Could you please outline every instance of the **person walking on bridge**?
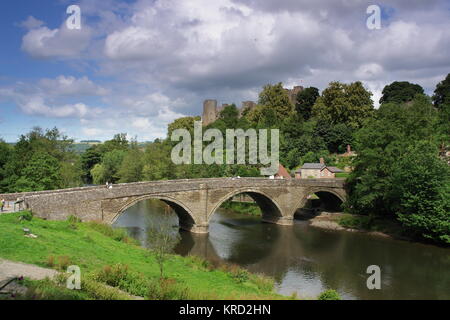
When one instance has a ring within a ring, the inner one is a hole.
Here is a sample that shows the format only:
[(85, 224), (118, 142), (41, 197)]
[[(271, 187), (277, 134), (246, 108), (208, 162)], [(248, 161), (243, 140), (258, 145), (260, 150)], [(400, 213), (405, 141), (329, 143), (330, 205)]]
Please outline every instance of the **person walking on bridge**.
[(0, 212), (3, 212), (5, 204), (5, 199), (2, 199), (0, 205), (1, 210), (0, 208), (1, 211)]

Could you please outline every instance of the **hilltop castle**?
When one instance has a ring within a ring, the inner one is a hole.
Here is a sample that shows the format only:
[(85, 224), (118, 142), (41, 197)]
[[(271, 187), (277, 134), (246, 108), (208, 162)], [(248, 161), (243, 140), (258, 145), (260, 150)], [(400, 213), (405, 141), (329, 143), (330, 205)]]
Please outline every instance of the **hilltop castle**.
[[(220, 112), (229, 104), (223, 104), (218, 107), (217, 100), (211, 100), (209, 99), (204, 101), (203, 106), (202, 123), (204, 127), (214, 122), (218, 119)], [(291, 102), (295, 105), (296, 101), (297, 94), (303, 90), (303, 86), (294, 86), (293, 89), (285, 89), (288, 95)], [(243, 110), (248, 109), (250, 110), (256, 107), (257, 104), (253, 101), (244, 101), (239, 109), (239, 116), (241, 116)]]

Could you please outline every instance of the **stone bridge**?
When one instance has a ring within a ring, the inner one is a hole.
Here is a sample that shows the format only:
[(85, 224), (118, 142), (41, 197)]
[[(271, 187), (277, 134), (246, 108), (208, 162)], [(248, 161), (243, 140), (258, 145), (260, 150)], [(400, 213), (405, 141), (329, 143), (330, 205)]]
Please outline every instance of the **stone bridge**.
[(148, 199), (159, 199), (168, 204), (175, 212), (179, 218), (180, 228), (196, 233), (207, 233), (210, 219), (216, 210), (227, 200), (241, 193), (245, 193), (254, 199), (262, 210), (262, 221), (284, 225), (292, 225), (295, 211), (304, 206), (308, 196), (314, 193), (325, 201), (338, 199), (342, 202), (346, 200), (345, 184), (344, 179), (292, 179), (242, 178), (214, 178), (210, 179), (195, 179), (118, 184), (109, 189), (104, 186), (87, 187), (49, 191), (9, 194), (0, 195), (0, 199), (11, 201), (23, 198), (25, 208), (31, 210), (33, 214), (44, 219), (63, 220), (72, 215), (76, 216), (85, 221), (100, 221), (111, 224), (128, 208), (140, 201)]

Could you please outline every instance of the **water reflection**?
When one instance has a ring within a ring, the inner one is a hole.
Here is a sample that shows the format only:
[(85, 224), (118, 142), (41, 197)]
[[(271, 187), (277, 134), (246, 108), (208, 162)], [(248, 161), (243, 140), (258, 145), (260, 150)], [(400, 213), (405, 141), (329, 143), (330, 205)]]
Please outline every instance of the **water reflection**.
[[(288, 295), (295, 292), (301, 297), (314, 297), (324, 290), (330, 288), (336, 289), (345, 299), (450, 299), (450, 250), (426, 245), (410, 243), (355, 233), (322, 230), (310, 227), (306, 222), (297, 221), (295, 225), (290, 227), (261, 223), (259, 218), (232, 213), (219, 209), (211, 221), (209, 235), (198, 235), (181, 231), (181, 239), (175, 250), (180, 255), (194, 254), (215, 261), (225, 261), (235, 263), (245, 267), (251, 271), (267, 274), (275, 279), (277, 288), (280, 293)], [(126, 227), (132, 236), (140, 240), (146, 246), (146, 229), (149, 224), (167, 209), (166, 204), (158, 201), (143, 201), (127, 210), (116, 222), (116, 226)], [(368, 290), (366, 286), (366, 268), (373, 264), (380, 266), (382, 274), (382, 290)], [(177, 224), (177, 218), (174, 213), (170, 223)]]

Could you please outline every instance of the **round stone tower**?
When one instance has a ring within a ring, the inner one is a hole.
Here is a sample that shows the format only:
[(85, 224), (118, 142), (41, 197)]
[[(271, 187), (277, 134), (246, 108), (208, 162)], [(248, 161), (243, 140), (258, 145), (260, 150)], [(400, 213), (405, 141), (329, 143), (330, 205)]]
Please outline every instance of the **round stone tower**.
[(205, 100), (203, 106), (202, 124), (205, 126), (217, 120), (217, 100)]

